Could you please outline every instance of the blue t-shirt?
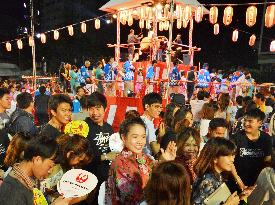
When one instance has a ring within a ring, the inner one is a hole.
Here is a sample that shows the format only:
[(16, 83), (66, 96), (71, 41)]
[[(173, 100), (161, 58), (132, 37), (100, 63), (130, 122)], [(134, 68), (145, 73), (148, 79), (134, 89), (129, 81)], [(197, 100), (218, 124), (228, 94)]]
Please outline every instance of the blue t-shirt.
[(133, 70), (134, 68), (131, 62), (130, 61), (126, 61), (124, 64), (125, 75), (124, 76), (123, 80), (128, 81), (134, 80), (134, 74)]
[(81, 105), (79, 101), (80, 100), (74, 99), (73, 102), (73, 111), (71, 112), (75, 113), (79, 113), (81, 110)]
[[(35, 91), (35, 96), (36, 96), (40, 95), (40, 91), (38, 90)], [(45, 94), (50, 96), (50, 93), (47, 89), (45, 93)]]
[(210, 81), (210, 75), (209, 71), (205, 69), (201, 69), (198, 73), (197, 80), (198, 78), (198, 86), (202, 88), (206, 88), (210, 85), (208, 84)]
[(177, 67), (173, 67), (173, 69), (170, 75), (170, 80), (180, 80), (180, 75), (179, 71)]
[(83, 79), (85, 80), (90, 77), (88, 72), (88, 68), (87, 68), (84, 66), (82, 66), (80, 70), (81, 76), (81, 77), (85, 78)]
[(146, 79), (148, 79), (153, 80), (154, 74), (154, 66), (151, 65), (148, 69), (146, 75)]

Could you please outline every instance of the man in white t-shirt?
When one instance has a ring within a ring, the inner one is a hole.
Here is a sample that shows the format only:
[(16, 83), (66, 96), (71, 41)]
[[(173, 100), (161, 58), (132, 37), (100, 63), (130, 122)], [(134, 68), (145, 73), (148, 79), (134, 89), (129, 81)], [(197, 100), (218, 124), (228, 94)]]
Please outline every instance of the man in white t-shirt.
[(193, 116), (194, 123), (195, 122), (199, 122), (201, 118), (199, 114), (200, 110), (201, 112), (202, 107), (206, 101), (204, 101), (204, 91), (199, 91), (197, 94), (197, 99), (192, 100), (190, 101), (191, 109)]
[(157, 141), (157, 138), (155, 132), (156, 130), (153, 122), (154, 118), (158, 118), (160, 113), (162, 110), (162, 97), (157, 93), (153, 92), (144, 96), (142, 102), (144, 110), (144, 114), (141, 117), (144, 121), (146, 125), (146, 144), (144, 148), (144, 153), (150, 156), (153, 156), (158, 153), (160, 149), (160, 145)]

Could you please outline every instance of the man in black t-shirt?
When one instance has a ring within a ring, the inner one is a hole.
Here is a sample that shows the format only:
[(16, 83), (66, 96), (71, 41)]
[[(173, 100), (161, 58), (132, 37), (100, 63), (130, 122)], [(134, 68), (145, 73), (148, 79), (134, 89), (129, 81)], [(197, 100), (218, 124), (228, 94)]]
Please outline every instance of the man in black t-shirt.
[(237, 146), (237, 152), (234, 163), (238, 174), (243, 181), (245, 185), (250, 186), (254, 185), (259, 174), (264, 167), (269, 163), (271, 163), (272, 141), (271, 137), (267, 134), (259, 130), (266, 115), (259, 109), (255, 109), (250, 111), (245, 114), (244, 125), (244, 130), (231, 137)]

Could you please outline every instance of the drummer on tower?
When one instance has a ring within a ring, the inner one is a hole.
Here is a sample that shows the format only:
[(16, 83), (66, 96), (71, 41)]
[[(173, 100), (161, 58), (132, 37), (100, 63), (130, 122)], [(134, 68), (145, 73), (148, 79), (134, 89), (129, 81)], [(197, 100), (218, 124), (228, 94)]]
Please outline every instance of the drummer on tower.
[(139, 43), (141, 38), (143, 38), (143, 37), (142, 33), (141, 36), (137, 35), (134, 34), (134, 30), (132, 29), (131, 29), (129, 34), (128, 37), (127, 44), (128, 42), (128, 55), (130, 55), (134, 56), (134, 52), (135, 48), (134, 43)]

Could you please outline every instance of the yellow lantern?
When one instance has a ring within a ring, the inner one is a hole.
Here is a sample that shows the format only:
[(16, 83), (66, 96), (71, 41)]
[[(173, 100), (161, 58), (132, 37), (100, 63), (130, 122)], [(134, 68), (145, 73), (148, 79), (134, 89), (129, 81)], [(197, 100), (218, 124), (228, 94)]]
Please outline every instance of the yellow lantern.
[(132, 15), (129, 15), (128, 22), (128, 26), (132, 26), (133, 24), (133, 19)]
[(223, 22), (226, 26), (230, 24), (232, 22), (233, 14), (233, 8), (231, 6), (227, 6), (224, 10)]
[(29, 46), (31, 46), (32, 47), (34, 43), (33, 40), (32, 36), (29, 36)]
[(139, 26), (140, 28), (144, 28), (144, 21), (145, 20), (141, 19), (139, 21)]
[(21, 39), (17, 40), (17, 43), (18, 49), (22, 49), (23, 48), (23, 44)]
[(81, 29), (82, 33), (86, 33), (86, 24), (87, 23), (83, 22), (81, 24)]
[(40, 36), (40, 37), (42, 43), (46, 43), (46, 36), (43, 32)]
[(74, 30), (72, 25), (68, 26), (68, 32), (70, 36), (73, 36), (74, 34)]
[(192, 17), (192, 11), (190, 6), (185, 6), (184, 13), (184, 19), (187, 21), (191, 19)]
[(215, 24), (217, 23), (218, 17), (218, 9), (215, 5), (214, 7), (211, 7), (210, 10), (209, 15), (209, 19), (210, 23)]
[(54, 30), (54, 40), (58, 40), (59, 38), (59, 31), (58, 30)]
[(7, 52), (8, 50), (10, 53), (11, 49), (11, 43), (7, 42), (6, 45)]
[(95, 28), (98, 29), (100, 28), (100, 21), (101, 20), (97, 19), (95, 21)]
[(270, 50), (271, 52), (275, 52), (275, 40), (273, 40), (270, 45)]
[(235, 42), (238, 40), (238, 30), (237, 29), (233, 31), (232, 37), (232, 41)]
[(179, 19), (177, 19), (177, 29), (181, 29), (182, 25), (182, 21)]
[(188, 24), (189, 21), (188, 21), (184, 19), (183, 19), (182, 23), (182, 27), (185, 28), (187, 28)]
[(246, 23), (249, 27), (253, 27), (251, 26), (255, 25), (257, 16), (257, 8), (255, 6), (251, 6), (247, 8), (246, 15)]
[(267, 7), (265, 15), (265, 26), (269, 28), (271, 28), (275, 23), (275, 5), (271, 5)]
[(249, 46), (251, 46), (251, 47), (255, 44), (256, 36), (254, 34), (250, 36), (249, 42)]
[(164, 27), (164, 23), (162, 21), (160, 22), (159, 23), (159, 30), (162, 31), (163, 31)]
[(200, 6), (198, 6), (195, 11), (195, 21), (198, 23), (202, 21), (203, 15), (203, 8)]
[(219, 24), (217, 23), (215, 24), (214, 25), (214, 35), (218, 35), (219, 33)]

